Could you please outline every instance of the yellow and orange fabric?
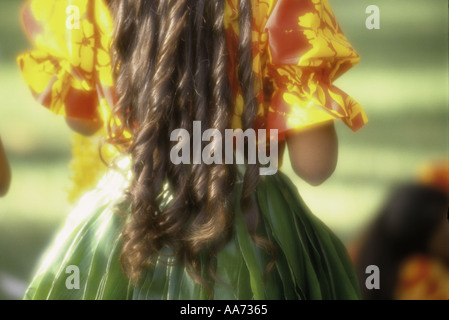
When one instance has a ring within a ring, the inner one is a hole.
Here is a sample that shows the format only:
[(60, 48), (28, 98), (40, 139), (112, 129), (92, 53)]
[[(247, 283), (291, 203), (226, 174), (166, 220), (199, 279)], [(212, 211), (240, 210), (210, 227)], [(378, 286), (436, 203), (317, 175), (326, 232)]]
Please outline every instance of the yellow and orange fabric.
[(403, 300), (449, 300), (449, 272), (448, 268), (433, 259), (423, 256), (417, 255), (409, 258), (402, 264), (399, 270), (399, 279), (396, 291), (396, 299)]
[[(57, 114), (69, 117), (87, 119), (100, 119), (105, 108), (101, 108), (102, 103), (113, 104), (113, 82), (110, 52), (110, 48), (113, 28), (112, 19), (103, 1), (75, 0), (56, 1), (34, 0), (28, 2), (23, 11), (23, 25), (28, 37), (37, 49), (21, 55), (18, 60), (25, 82), (29, 86), (34, 97), (42, 104), (53, 112)], [(67, 10), (72, 7), (78, 10), (72, 14), (75, 19), (78, 14), (80, 20), (78, 25), (74, 24), (70, 27), (72, 13)]]
[[(33, 0), (27, 1), (22, 11), (22, 24), (29, 39), (34, 45), (36, 49), (18, 56), (18, 62), (24, 79), (36, 100), (51, 111), (62, 116), (106, 123), (110, 113), (110, 107), (115, 102), (110, 50), (113, 28), (112, 18), (104, 2), (87, 0)], [(79, 198), (85, 190), (94, 187), (107, 168), (99, 157), (98, 144), (105, 132), (104, 128), (92, 137), (86, 137), (75, 133), (72, 140), (72, 150), (73, 156), (70, 164), (72, 171), (72, 185), (69, 192), (69, 200), (73, 202)], [(108, 150), (103, 150), (106, 158)]]
[[(259, 111), (256, 125), (268, 129), (278, 129), (281, 141), (290, 130), (301, 130), (334, 119), (342, 119), (346, 125), (355, 131), (367, 122), (366, 116), (359, 104), (332, 83), (336, 79), (359, 61), (359, 57), (342, 32), (332, 12), (327, 0), (251, 0), (253, 9), (253, 70), (256, 74), (255, 87), (259, 104)], [(18, 56), (18, 61), (25, 81), (36, 99), (54, 113), (68, 117), (106, 122), (115, 99), (110, 52), (113, 28), (113, 20), (104, 0), (29, 0), (23, 10), (23, 24), (29, 38), (37, 49)], [(89, 138), (76, 137), (74, 148), (74, 167), (79, 193), (85, 188), (92, 186), (95, 180), (104, 170), (99, 160), (95, 166), (90, 158), (94, 153), (94, 145)], [(225, 25), (229, 50), (238, 50), (238, 0), (226, 0)], [(233, 112), (233, 128), (240, 128), (243, 109), (243, 100), (237, 82), (237, 60), (231, 55), (229, 70), (230, 80), (235, 96), (235, 106)], [(68, 27), (74, 13), (79, 14), (79, 26)], [(87, 172), (99, 171), (98, 175), (86, 175)], [(73, 13), (68, 8), (75, 8), (77, 12)]]
[[(359, 61), (359, 57), (346, 38), (336, 20), (327, 0), (290, 1), (286, 0), (261, 0), (252, 2), (254, 19), (252, 36), (253, 44), (253, 70), (258, 76), (256, 82), (256, 90), (259, 103), (259, 123), (264, 123), (267, 129), (279, 129), (279, 139), (284, 140), (286, 132), (293, 130), (301, 130), (330, 120), (339, 119), (355, 131), (362, 127), (367, 121), (367, 117), (358, 103), (332, 83), (336, 79)], [(228, 32), (228, 45), (230, 50), (238, 48), (238, 0), (228, 0), (225, 26)], [(243, 101), (236, 83), (237, 64), (231, 54), (231, 83), (237, 96), (233, 120), (233, 128), (241, 126), (240, 117), (243, 111)], [(268, 94), (269, 87), (273, 87), (272, 94)]]

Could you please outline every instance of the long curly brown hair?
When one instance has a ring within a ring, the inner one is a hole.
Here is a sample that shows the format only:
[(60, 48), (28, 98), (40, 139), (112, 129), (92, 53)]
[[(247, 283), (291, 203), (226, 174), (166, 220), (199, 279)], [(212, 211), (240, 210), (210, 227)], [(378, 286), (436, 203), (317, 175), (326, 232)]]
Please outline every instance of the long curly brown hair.
[[(149, 265), (160, 250), (167, 246), (184, 262), (195, 279), (201, 282), (200, 256), (206, 254), (208, 269), (216, 254), (228, 241), (232, 235), (235, 210), (230, 199), (236, 186), (237, 172), (235, 165), (224, 164), (212, 164), (174, 165), (170, 160), (170, 150), (177, 142), (170, 141), (170, 134), (173, 130), (181, 128), (192, 134), (193, 121), (201, 121), (203, 131), (208, 128), (218, 129), (223, 135), (225, 129), (231, 128), (231, 116), (234, 100), (228, 75), (229, 57), (233, 54), (238, 62), (238, 78), (245, 105), (242, 117), (243, 129), (253, 128), (257, 107), (254, 91), (254, 75), (252, 69), (252, 12), (251, 1), (239, 0), (239, 41), (238, 52), (229, 52), (224, 28), (225, 0), (124, 0), (108, 2), (116, 22), (113, 50), (118, 101), (112, 113), (121, 120), (112, 122), (109, 141), (124, 148), (132, 157), (133, 180), (127, 194), (131, 202), (131, 213), (123, 232), (124, 244), (121, 255), (122, 265), (129, 278), (137, 281), (143, 269)], [(259, 179), (259, 164), (248, 165), (244, 178), (241, 205), (249, 231), (259, 243), (264, 243), (254, 235), (258, 222), (258, 208), (252, 196)], [(162, 209), (158, 197), (167, 183), (174, 198)], [(124, 131), (131, 132), (131, 138), (126, 138)]]

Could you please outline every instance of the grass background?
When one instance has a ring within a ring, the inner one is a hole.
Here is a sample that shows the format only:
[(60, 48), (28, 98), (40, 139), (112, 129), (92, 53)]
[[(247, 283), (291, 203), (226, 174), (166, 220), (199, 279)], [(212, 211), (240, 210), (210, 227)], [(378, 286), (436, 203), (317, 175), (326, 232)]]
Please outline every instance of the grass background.
[[(287, 161), (284, 169), (293, 179), (303, 197), (314, 213), (324, 221), (350, 246), (369, 223), (391, 188), (399, 182), (414, 179), (422, 164), (448, 157), (448, 118), (447, 91), (448, 87), (447, 12), (447, 0), (395, 0), (330, 0), (331, 5), (345, 33), (362, 58), (360, 64), (338, 80), (337, 84), (362, 104), (369, 118), (369, 124), (356, 134), (339, 123), (337, 127), (340, 144), (339, 163), (335, 174), (320, 187), (311, 187), (294, 177)], [(65, 190), (69, 187), (70, 133), (62, 118), (53, 115), (33, 101), (19, 74), (15, 59), (17, 54), (29, 48), (18, 19), (21, 0), (1, 0), (0, 6), (0, 134), (11, 163), (13, 179), (10, 191), (6, 197), (0, 199), (0, 299), (20, 298), (42, 252), (70, 209)], [(381, 30), (368, 30), (365, 26), (365, 8), (373, 3), (380, 7)]]

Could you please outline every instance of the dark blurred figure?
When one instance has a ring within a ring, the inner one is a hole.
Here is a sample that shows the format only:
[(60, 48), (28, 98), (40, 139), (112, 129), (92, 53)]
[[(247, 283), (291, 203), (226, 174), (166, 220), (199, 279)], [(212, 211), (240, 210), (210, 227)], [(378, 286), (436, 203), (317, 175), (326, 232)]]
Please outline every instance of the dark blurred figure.
[[(449, 223), (448, 218), (449, 196), (449, 163), (436, 166), (422, 174), (417, 183), (402, 185), (395, 189), (373, 223), (358, 249), (354, 259), (364, 299), (389, 300), (426, 300), (449, 299)], [(367, 289), (365, 282), (368, 276), (365, 269), (371, 265), (379, 266), (380, 284), (380, 289)]]
[(9, 188), (11, 177), (11, 173), (9, 163), (0, 137), (0, 197), (5, 195), (7, 192)]

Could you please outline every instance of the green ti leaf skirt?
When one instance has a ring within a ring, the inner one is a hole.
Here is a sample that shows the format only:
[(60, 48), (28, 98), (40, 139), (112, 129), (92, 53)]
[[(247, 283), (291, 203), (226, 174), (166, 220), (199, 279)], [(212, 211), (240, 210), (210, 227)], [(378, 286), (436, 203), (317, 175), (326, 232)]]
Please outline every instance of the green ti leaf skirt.
[[(352, 265), (345, 248), (338, 238), (318, 219), (311, 213), (300, 197), (295, 186), (283, 173), (279, 172), (275, 175), (262, 177), (255, 194), (261, 216), (258, 229), (261, 236), (269, 240), (276, 246), (277, 255), (274, 268), (264, 277), (265, 268), (273, 258), (254, 243), (246, 228), (241, 212), (236, 212), (234, 236), (217, 255), (215, 272), (219, 280), (213, 283), (213, 298), (246, 300), (253, 299), (277, 300), (294, 299), (360, 299), (359, 287)], [(116, 213), (116, 209), (122, 198), (122, 192), (130, 180), (115, 172), (110, 172), (99, 184), (97, 188), (84, 196), (76, 206), (43, 257), (23, 299), (116, 299), (197, 300), (210, 298), (210, 292), (192, 280), (184, 265), (176, 263), (175, 258), (167, 258), (167, 252), (162, 252), (157, 262), (146, 270), (140, 282), (133, 286), (123, 272), (120, 265), (121, 237), (124, 216)], [(241, 183), (234, 194), (234, 202), (239, 204)]]

